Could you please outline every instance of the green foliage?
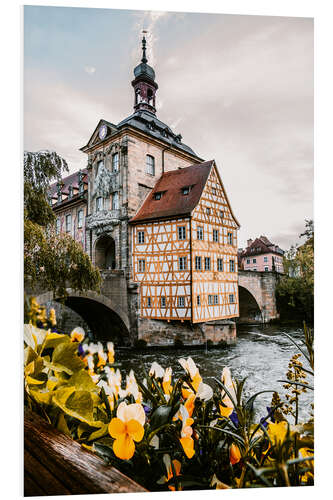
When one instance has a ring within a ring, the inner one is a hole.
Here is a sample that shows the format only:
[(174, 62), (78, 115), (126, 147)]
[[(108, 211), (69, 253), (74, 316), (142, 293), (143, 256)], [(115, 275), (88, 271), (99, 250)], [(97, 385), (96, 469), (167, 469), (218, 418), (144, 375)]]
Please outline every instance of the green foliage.
[[(148, 374), (142, 369), (141, 377), (137, 379), (131, 370), (124, 387), (119, 369), (115, 370), (112, 345), (108, 344), (108, 356), (104, 353), (102, 344), (85, 344), (84, 352), (78, 356), (78, 343), (71, 337), (38, 328), (31, 323), (24, 326), (24, 372), (25, 404), (48, 420), (56, 427), (144, 486), (150, 491), (204, 489), (247, 488), (312, 485), (314, 478), (313, 462), (314, 444), (313, 418), (304, 423), (299, 423), (297, 414), (302, 392), (312, 389), (306, 378), (313, 375), (313, 332), (305, 327), (305, 340), (300, 346), (292, 339), (301, 354), (292, 357), (286, 377), (290, 396), (284, 402), (275, 391), (268, 413), (260, 418), (255, 418), (254, 406), (258, 397), (271, 391), (260, 391), (250, 396), (244, 394), (245, 380), (232, 380), (227, 374), (212, 381), (214, 389), (203, 382), (198, 369), (191, 358), (180, 361), (185, 373), (173, 380), (171, 368), (165, 369), (154, 362)], [(143, 430), (140, 437), (136, 436), (132, 455), (125, 460), (115, 444), (118, 438), (127, 452), (131, 437), (129, 429), (135, 425)], [(33, 322), (38, 319), (36, 302), (32, 302), (32, 310), (27, 313)], [(124, 407), (132, 410), (125, 426), (120, 422), (124, 416)], [(288, 415), (294, 416), (294, 425), (286, 419)], [(304, 368), (300, 355), (309, 366)], [(116, 435), (112, 430), (112, 425), (116, 426)]]
[(284, 261), (284, 267), (285, 273), (280, 279), (277, 285), (276, 291), (277, 303), (282, 319), (286, 317), (296, 318), (313, 323), (314, 293), (314, 229), (312, 220), (306, 220), (305, 226), (305, 230), (299, 237), (305, 236), (306, 240), (304, 244), (298, 247), (292, 246), (290, 250), (285, 254)]
[(53, 212), (47, 201), (47, 190), (52, 180), (59, 179), (63, 170), (68, 170), (66, 161), (53, 152), (46, 151), (35, 153), (25, 152), (24, 161), (24, 272), (25, 284), (33, 288), (37, 284), (45, 289), (50, 290), (59, 297), (65, 297), (67, 286), (79, 291), (87, 289), (98, 290), (101, 280), (99, 271), (92, 264), (88, 256), (83, 250), (80, 244), (69, 235), (57, 235), (52, 225), (54, 221)]

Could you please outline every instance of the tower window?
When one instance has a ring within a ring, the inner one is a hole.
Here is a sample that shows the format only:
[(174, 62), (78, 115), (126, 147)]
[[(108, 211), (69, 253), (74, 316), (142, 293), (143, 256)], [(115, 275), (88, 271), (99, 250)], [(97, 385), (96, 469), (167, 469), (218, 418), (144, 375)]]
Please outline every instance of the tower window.
[(178, 229), (178, 239), (181, 240), (185, 240), (186, 238), (186, 227), (184, 226), (179, 226)]
[(145, 235), (144, 231), (138, 231), (138, 242), (139, 244), (144, 243), (144, 233)]
[(71, 214), (67, 214), (69, 215), (66, 215), (66, 231), (67, 233), (71, 232), (72, 218)]
[(103, 210), (103, 199), (102, 197), (98, 197), (96, 200), (96, 211), (100, 211)]
[(154, 157), (150, 155), (146, 155), (146, 173), (153, 176), (155, 175), (155, 161)]
[(198, 227), (197, 230), (197, 239), (199, 240), (203, 240), (203, 229), (202, 227)]
[(118, 152), (112, 155), (112, 171), (114, 172), (118, 172), (119, 170), (119, 154)]
[(83, 211), (81, 208), (78, 212), (78, 228), (82, 228), (83, 226)]

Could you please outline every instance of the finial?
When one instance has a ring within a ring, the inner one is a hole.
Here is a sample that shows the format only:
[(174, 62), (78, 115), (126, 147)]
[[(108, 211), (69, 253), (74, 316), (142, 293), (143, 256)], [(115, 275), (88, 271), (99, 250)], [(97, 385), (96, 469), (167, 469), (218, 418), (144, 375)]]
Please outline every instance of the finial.
[(143, 35), (142, 44), (142, 49), (143, 53), (141, 61), (143, 62), (141, 63), (147, 63), (146, 52), (146, 43), (145, 34), (148, 32), (145, 30), (142, 31)]

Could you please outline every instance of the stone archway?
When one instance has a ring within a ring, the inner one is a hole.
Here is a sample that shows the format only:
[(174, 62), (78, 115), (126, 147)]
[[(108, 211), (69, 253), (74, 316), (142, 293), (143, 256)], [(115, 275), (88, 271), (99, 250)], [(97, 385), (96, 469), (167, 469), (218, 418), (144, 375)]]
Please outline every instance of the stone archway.
[(98, 238), (95, 244), (95, 265), (100, 269), (107, 269), (111, 270), (116, 269), (116, 254), (115, 241), (111, 236), (104, 234)]
[(253, 294), (247, 289), (239, 285), (239, 318), (237, 319), (237, 323), (263, 323), (264, 319), (261, 310), (257, 301)]
[[(111, 340), (117, 345), (130, 345), (131, 341), (130, 332), (130, 325), (128, 315), (119, 307), (115, 307), (111, 300), (105, 296), (93, 291), (77, 292), (71, 289), (67, 289), (67, 296), (63, 304), (78, 314), (86, 322), (94, 336), (95, 340), (99, 340), (106, 341)], [(47, 292), (41, 294), (36, 297), (38, 303), (44, 304), (53, 300), (59, 302), (58, 298), (54, 298), (52, 292)]]

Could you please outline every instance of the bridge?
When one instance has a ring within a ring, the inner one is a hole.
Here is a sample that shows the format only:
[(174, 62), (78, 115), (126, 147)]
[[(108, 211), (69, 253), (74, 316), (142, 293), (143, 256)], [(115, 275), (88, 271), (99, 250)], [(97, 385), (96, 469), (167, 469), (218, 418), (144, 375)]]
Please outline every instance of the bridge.
[[(75, 291), (67, 287), (67, 296), (64, 303), (67, 316), (66, 332), (83, 322), (84, 328), (94, 332), (97, 339), (110, 341), (109, 332), (112, 331), (112, 339), (119, 345), (133, 345), (138, 338), (138, 325), (140, 321), (138, 317), (138, 300), (137, 285), (129, 282), (124, 270), (101, 271), (102, 281), (100, 293), (89, 290), (82, 292)], [(275, 296), (275, 290), (278, 277), (277, 273), (273, 272), (239, 271), (239, 290), (240, 316), (237, 320), (238, 324), (251, 323), (266, 323), (278, 317)], [(27, 294), (36, 296), (39, 303), (44, 305), (51, 302), (59, 302), (58, 298), (53, 296), (52, 292), (39, 289), (27, 290)], [(175, 330), (179, 329), (181, 325), (170, 325), (169, 327)]]

